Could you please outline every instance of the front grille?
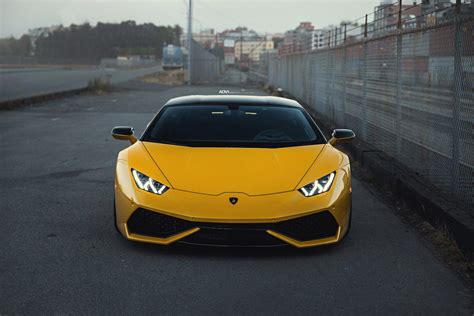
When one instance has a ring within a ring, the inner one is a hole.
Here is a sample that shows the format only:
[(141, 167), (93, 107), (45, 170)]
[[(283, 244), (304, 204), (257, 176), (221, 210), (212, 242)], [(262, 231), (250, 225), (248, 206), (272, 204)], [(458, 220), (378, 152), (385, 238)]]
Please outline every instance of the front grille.
[(127, 222), (129, 233), (162, 238), (166, 238), (175, 235), (191, 228), (195, 227), (194, 223), (189, 221), (166, 215), (159, 213), (146, 210), (142, 208), (138, 208), (132, 215)]
[(225, 223), (193, 222), (151, 211), (139, 208), (132, 215), (127, 223), (129, 233), (162, 238), (166, 238), (196, 227), (201, 229), (197, 232), (180, 240), (184, 242), (199, 244), (228, 245), (241, 246), (274, 246), (283, 244), (280, 240), (266, 233), (266, 230), (271, 230), (299, 241), (312, 240), (336, 236), (338, 225), (336, 221), (329, 211), (325, 211), (289, 220), (273, 223)]
[(300, 241), (320, 239), (334, 236), (337, 234), (338, 226), (337, 222), (329, 211), (321, 212), (280, 222), (273, 224), (272, 230), (296, 240)]
[(272, 246), (278, 246), (287, 245), (283, 241), (270, 235), (263, 229), (252, 229), (252, 224), (248, 224), (247, 228), (236, 228), (226, 229), (211, 227), (207, 224), (205, 228), (202, 228), (197, 232), (186, 237), (180, 240), (180, 242), (195, 244), (207, 245), (230, 246), (246, 247), (251, 246), (263, 246), (267, 247)]

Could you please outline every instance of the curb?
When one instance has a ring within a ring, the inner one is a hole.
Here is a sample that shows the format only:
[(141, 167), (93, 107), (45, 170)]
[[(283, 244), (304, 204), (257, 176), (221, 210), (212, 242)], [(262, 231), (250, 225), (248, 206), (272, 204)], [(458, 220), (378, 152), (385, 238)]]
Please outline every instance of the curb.
[[(471, 259), (474, 255), (474, 218), (453, 201), (443, 195), (437, 187), (422, 181), (416, 173), (383, 152), (374, 148), (369, 144), (356, 138), (356, 141), (340, 146), (357, 162), (374, 177), (374, 182), (380, 187), (391, 191), (396, 198), (402, 201), (425, 220), (435, 227), (447, 233)], [(301, 104), (302, 104), (325, 133), (329, 134), (334, 127), (329, 119), (322, 123), (321, 119), (327, 119), (305, 103), (298, 100), (286, 92), (269, 87), (269, 90), (277, 95), (297, 100)]]
[(17, 99), (0, 102), (0, 111), (13, 110), (23, 106), (55, 99), (71, 96), (89, 91), (90, 90), (86, 87), (82, 88), (64, 91), (51, 93), (35, 96)]

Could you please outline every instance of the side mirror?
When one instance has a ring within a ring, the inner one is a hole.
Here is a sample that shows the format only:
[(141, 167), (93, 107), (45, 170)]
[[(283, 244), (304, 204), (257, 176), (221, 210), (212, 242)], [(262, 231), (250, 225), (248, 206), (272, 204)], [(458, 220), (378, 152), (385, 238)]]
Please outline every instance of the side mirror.
[(338, 144), (351, 142), (355, 137), (355, 133), (351, 130), (349, 129), (334, 129), (332, 134), (332, 138), (329, 141), (330, 144), (334, 146), (334, 145)]
[(134, 134), (134, 131), (133, 127), (123, 126), (117, 126), (112, 129), (111, 133), (113, 138), (121, 140), (129, 140), (133, 145), (137, 140), (137, 139)]

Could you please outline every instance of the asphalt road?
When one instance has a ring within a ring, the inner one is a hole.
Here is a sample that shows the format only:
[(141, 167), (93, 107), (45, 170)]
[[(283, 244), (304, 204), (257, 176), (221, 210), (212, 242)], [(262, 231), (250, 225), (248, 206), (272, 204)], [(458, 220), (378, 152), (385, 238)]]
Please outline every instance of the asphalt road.
[(162, 88), (152, 85), (133, 83), (121, 90), (108, 95), (72, 97), (0, 114), (0, 208), (2, 223), (0, 234), (0, 314), (28, 314), (61, 313), (128, 314), (134, 312), (150, 314), (212, 313), (305, 314), (379, 313), (388, 314), (450, 314), (473, 315), (472, 298), (469, 291), (452, 271), (448, 269), (426, 245), (415, 230), (403, 222), (361, 181), (354, 179), (353, 208), (353, 227), (350, 235), (341, 245), (300, 251), (292, 248), (250, 249), (230, 249), (183, 246), (162, 247), (126, 241), (115, 232), (113, 225), (113, 186), (115, 158), (119, 150), (128, 144), (110, 138), (110, 129), (116, 125), (133, 125), (140, 134), (146, 124), (165, 101), (173, 96), (214, 93), (226, 87)]
[(96, 67), (75, 69), (57, 68), (30, 68), (8, 69), (0, 69), (0, 102), (59, 92), (78, 89), (86, 87), (89, 80), (94, 78), (110, 76), (112, 83), (118, 83), (125, 82), (133, 78), (161, 70), (161, 66), (154, 66), (154, 67), (131, 69), (122, 69), (102, 68)]

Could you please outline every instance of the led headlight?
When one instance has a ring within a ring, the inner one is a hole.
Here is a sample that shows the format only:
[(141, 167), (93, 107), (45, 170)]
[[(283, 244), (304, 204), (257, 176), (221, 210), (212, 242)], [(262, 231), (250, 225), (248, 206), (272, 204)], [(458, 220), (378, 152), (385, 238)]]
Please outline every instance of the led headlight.
[(306, 197), (310, 197), (319, 194), (326, 192), (330, 189), (331, 185), (333, 182), (335, 176), (335, 172), (333, 172), (297, 190), (301, 193)]
[(141, 173), (136, 170), (132, 169), (132, 174), (135, 181), (138, 187), (143, 190), (160, 195), (166, 192), (169, 188), (165, 185)]

